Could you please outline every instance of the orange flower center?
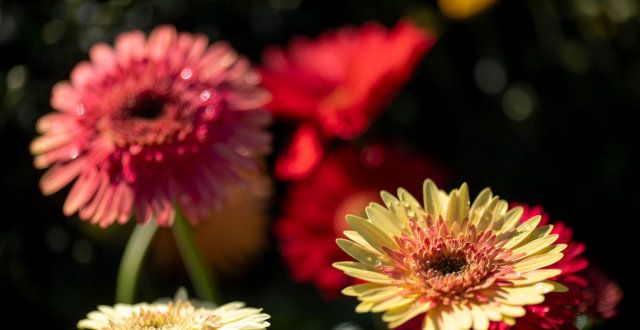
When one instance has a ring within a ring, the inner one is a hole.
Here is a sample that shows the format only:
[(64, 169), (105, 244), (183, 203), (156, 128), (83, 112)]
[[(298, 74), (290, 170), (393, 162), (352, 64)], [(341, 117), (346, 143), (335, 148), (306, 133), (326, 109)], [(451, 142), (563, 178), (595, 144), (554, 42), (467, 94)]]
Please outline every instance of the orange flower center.
[(413, 233), (396, 238), (400, 249), (387, 251), (391, 259), (391, 265), (378, 266), (380, 270), (391, 277), (397, 279), (398, 284), (415, 293), (423, 295), (432, 300), (447, 304), (451, 302), (475, 298), (474, 292), (491, 286), (504, 274), (512, 270), (505, 261), (512, 253), (501, 248), (500, 244), (495, 244), (496, 236), (490, 231), (477, 232), (474, 226), (464, 225), (453, 230), (446, 225), (442, 219), (435, 221), (427, 219), (427, 223), (424, 227), (419, 225), (412, 219), (409, 224)]

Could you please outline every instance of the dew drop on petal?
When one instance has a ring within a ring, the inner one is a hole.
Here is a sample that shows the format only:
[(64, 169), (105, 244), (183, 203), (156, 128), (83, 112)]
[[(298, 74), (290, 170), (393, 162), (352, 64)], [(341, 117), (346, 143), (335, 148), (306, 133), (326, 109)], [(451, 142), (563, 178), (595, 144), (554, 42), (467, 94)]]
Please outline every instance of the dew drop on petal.
[(192, 70), (188, 68), (184, 68), (180, 73), (180, 77), (184, 80), (187, 80), (191, 78), (192, 76)]
[(70, 159), (76, 159), (79, 155), (79, 149), (76, 147), (75, 147), (70, 150), (69, 155)]
[(251, 153), (249, 149), (242, 146), (238, 146), (240, 147), (235, 148), (235, 151), (239, 154), (243, 156), (248, 157), (252, 154)]
[(210, 105), (206, 107), (205, 110), (204, 118), (209, 120), (214, 119), (218, 116), (220, 112), (218, 107), (217, 107), (213, 105)]
[(138, 145), (131, 145), (129, 148), (129, 150), (132, 155), (136, 155), (140, 153), (142, 150), (142, 146)]
[(546, 285), (542, 283), (537, 283), (535, 286), (536, 291), (543, 293), (548, 293), (550, 290), (550, 288)]
[(76, 107), (76, 114), (79, 116), (83, 116), (86, 112), (86, 110), (83, 104), (78, 104)]
[(208, 90), (203, 90), (200, 94), (200, 98), (202, 101), (206, 101), (210, 99), (211, 95), (211, 92)]

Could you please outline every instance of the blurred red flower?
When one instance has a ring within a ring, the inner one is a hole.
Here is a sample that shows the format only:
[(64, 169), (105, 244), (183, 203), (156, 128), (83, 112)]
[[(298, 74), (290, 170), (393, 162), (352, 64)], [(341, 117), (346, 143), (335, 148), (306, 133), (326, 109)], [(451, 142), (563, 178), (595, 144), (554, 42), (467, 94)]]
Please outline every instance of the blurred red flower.
[(346, 214), (360, 214), (370, 202), (382, 202), (378, 192), (383, 189), (391, 190), (401, 186), (413, 193), (421, 192), (422, 178), (429, 177), (442, 184), (447, 176), (444, 168), (426, 157), (401, 151), (387, 146), (373, 145), (359, 150), (352, 147), (344, 147), (328, 155), (311, 175), (304, 179), (291, 184), (284, 200), (283, 212), (276, 226), (276, 233), (281, 252), (294, 280), (303, 283), (313, 283), (328, 299), (336, 296), (343, 288), (352, 283), (352, 279), (330, 265), (334, 262), (342, 260), (347, 256), (335, 243), (335, 239), (343, 236), (342, 231), (349, 229), (344, 218)]
[(282, 179), (300, 179), (309, 174), (319, 163), (324, 152), (323, 146), (326, 141), (335, 137), (347, 140), (353, 139), (365, 131), (373, 117), (377, 115), (410, 77), (417, 63), (423, 55), (435, 42), (435, 37), (428, 32), (420, 29), (408, 21), (400, 21), (394, 28), (389, 30), (375, 23), (368, 23), (359, 28), (347, 27), (326, 33), (313, 40), (301, 37), (295, 38), (286, 50), (280, 47), (271, 47), (264, 52), (262, 69), (263, 85), (271, 91), (273, 98), (267, 107), (278, 117), (294, 121), (299, 124), (288, 149), (276, 160), (276, 175)]

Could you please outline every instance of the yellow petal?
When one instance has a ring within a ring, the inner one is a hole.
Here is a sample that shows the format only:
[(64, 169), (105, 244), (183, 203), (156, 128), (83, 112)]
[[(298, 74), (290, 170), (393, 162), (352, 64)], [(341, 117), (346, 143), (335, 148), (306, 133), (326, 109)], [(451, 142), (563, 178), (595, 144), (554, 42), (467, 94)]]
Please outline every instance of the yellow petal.
[(529, 236), (529, 234), (537, 227), (542, 217), (538, 215), (533, 217), (520, 225), (515, 229), (516, 234), (506, 242), (503, 246), (504, 249), (509, 249), (515, 246)]
[(387, 300), (398, 295), (404, 289), (400, 287), (392, 286), (385, 286), (385, 287), (373, 289), (366, 292), (360, 295), (358, 299), (362, 301), (369, 301), (378, 303), (384, 300)]
[(428, 311), (431, 306), (429, 303), (425, 303), (415, 302), (414, 304), (401, 306), (387, 311), (382, 315), (382, 320), (389, 323), (389, 328), (394, 328), (406, 322), (415, 317)]
[(469, 197), (468, 187), (466, 183), (463, 183), (459, 189), (452, 190), (450, 194), (445, 217), (446, 223), (450, 225), (455, 222), (460, 222), (468, 216), (470, 206)]
[(380, 229), (390, 236), (400, 236), (400, 230), (399, 223), (397, 223), (397, 218), (388, 210), (381, 205), (376, 203), (370, 203), (368, 207), (366, 207), (365, 211), (370, 221), (374, 224)]
[(389, 208), (393, 205), (401, 203), (400, 202), (394, 195), (390, 193), (385, 190), (382, 190), (380, 193), (381, 198), (385, 204), (387, 208)]
[(382, 288), (384, 288), (388, 286), (376, 283), (361, 283), (363, 284), (359, 284), (347, 287), (342, 290), (342, 294), (349, 296), (358, 296), (364, 293), (373, 289)]
[(526, 311), (523, 307), (519, 306), (514, 306), (506, 304), (499, 304), (495, 306), (491, 306), (490, 308), (494, 309), (504, 315), (512, 317), (520, 317), (525, 315)]
[(531, 242), (539, 238), (540, 238), (550, 235), (548, 234), (552, 231), (553, 227), (552, 225), (546, 225), (544, 226), (538, 227), (531, 231), (528, 236), (512, 247), (512, 249), (515, 249)]
[(494, 228), (497, 234), (501, 234), (516, 227), (520, 220), (522, 216), (523, 212), (523, 207), (514, 207), (505, 214), (499, 222), (502, 225), (498, 228)]
[(548, 253), (546, 254), (530, 256), (517, 262), (514, 266), (515, 266), (514, 271), (522, 273), (542, 268), (551, 265), (563, 258), (563, 253)]
[(355, 310), (356, 310), (357, 313), (366, 313), (370, 311), (374, 304), (373, 302), (362, 302), (357, 305)]
[(496, 322), (500, 322), (504, 317), (500, 312), (486, 308), (482, 307), (480, 307), (484, 312), (490, 321)]
[(381, 191), (381, 197), (389, 211), (395, 216), (399, 225), (402, 231), (404, 225), (405, 227), (408, 222), (408, 218), (405, 211), (404, 207), (402, 207), (401, 202), (393, 195), (385, 191)]
[(516, 324), (516, 322), (515, 318), (510, 317), (506, 316), (504, 316), (501, 321), (502, 322), (506, 323), (508, 325), (512, 326)]
[(381, 273), (375, 271), (371, 269), (372, 268), (361, 263), (345, 261), (342, 262), (337, 262), (333, 264), (333, 268), (334, 267), (341, 270), (346, 274), (352, 277), (359, 278), (371, 282), (385, 284), (391, 284), (393, 281), (393, 279)]
[(494, 196), (489, 202), (487, 206), (483, 209), (481, 214), (478, 218), (477, 223), (475, 223), (478, 230), (481, 231), (488, 229), (492, 223), (494, 218), (493, 214), (500, 201), (499, 196)]
[(559, 275), (562, 272), (558, 269), (540, 269), (525, 273), (521, 275), (522, 278), (517, 279), (509, 280), (512, 284), (517, 285), (524, 285), (534, 283)]
[(452, 312), (452, 311), (443, 310), (440, 314), (439, 325), (439, 329), (447, 329), (456, 330), (458, 329), (458, 325), (454, 316)]
[(428, 312), (423, 323), (423, 330), (439, 330), (437, 318), (440, 312), (440, 310), (438, 307), (436, 310), (432, 310)]
[[(512, 250), (514, 254), (524, 253), (527, 255), (532, 255), (555, 242), (559, 236), (557, 234), (547, 235), (545, 233), (545, 236), (539, 237), (523, 245), (521, 242), (520, 246)], [(528, 241), (529, 239), (524, 240)]]
[(339, 238), (336, 241), (337, 245), (345, 252), (358, 261), (369, 266), (375, 267), (378, 264), (382, 262), (380, 259), (381, 256), (376, 252), (368, 249), (350, 240)]
[(538, 304), (544, 301), (544, 297), (541, 291), (547, 290), (551, 290), (552, 286), (546, 285), (539, 282), (528, 286), (518, 287), (505, 287), (500, 290), (495, 298), (496, 301), (513, 305), (521, 305)]
[(464, 305), (453, 305), (454, 317), (459, 329), (470, 329), (473, 323), (471, 315), (471, 311)]
[(469, 215), (470, 223), (476, 225), (479, 221), (482, 213), (492, 199), (494, 197), (490, 188), (484, 188), (478, 195), (470, 208)]
[(435, 183), (432, 180), (428, 179), (423, 182), (423, 199), (424, 209), (427, 214), (432, 216), (434, 219), (438, 219), (442, 212), (440, 205), (439, 195), (439, 191)]
[(392, 249), (396, 249), (397, 247), (396, 243), (386, 234), (375, 225), (370, 222), (355, 216), (348, 216), (347, 221), (351, 227), (361, 235), (373, 248), (382, 253), (385, 253), (383, 247), (386, 247)]
[(391, 309), (410, 304), (416, 300), (416, 296), (411, 296), (407, 297), (398, 295), (397, 296), (381, 302), (376, 303), (371, 310), (373, 312), (382, 312)]
[(549, 280), (545, 280), (544, 283), (546, 283), (553, 286), (552, 292), (565, 292), (569, 291), (569, 288), (562, 284), (554, 281)]
[(409, 208), (406, 212), (409, 218), (413, 218), (419, 223), (423, 223), (423, 222), (427, 215), (422, 206), (415, 198), (415, 197), (403, 188), (398, 188), (398, 196), (404, 207)]
[(359, 234), (355, 231), (347, 230), (342, 232), (347, 237), (353, 241), (370, 250), (375, 251), (375, 249)]
[(482, 309), (475, 305), (470, 306), (471, 310), (471, 314), (473, 322), (473, 329), (476, 330), (484, 330), (488, 329), (489, 325), (489, 321), (486, 314)]

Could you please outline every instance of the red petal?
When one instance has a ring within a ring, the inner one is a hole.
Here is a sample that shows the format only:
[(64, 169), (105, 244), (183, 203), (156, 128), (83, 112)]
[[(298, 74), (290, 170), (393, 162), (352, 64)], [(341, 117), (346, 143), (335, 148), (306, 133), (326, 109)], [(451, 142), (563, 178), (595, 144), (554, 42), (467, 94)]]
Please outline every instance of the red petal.
[(316, 127), (310, 124), (306, 124), (299, 127), (293, 136), (292, 141), (289, 147), (276, 161), (276, 176), (281, 179), (286, 180), (298, 180), (306, 176), (319, 164), (324, 152), (321, 138)]

